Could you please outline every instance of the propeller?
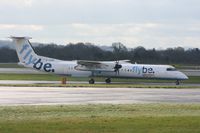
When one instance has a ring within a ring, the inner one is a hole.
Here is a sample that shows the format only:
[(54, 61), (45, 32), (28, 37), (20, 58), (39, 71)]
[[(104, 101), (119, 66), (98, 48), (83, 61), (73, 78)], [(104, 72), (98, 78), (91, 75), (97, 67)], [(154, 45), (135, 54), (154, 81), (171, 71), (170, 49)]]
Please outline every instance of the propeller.
[(121, 66), (123, 65), (119, 64), (119, 61), (116, 61), (116, 63), (114, 67), (114, 72), (116, 72), (116, 75), (119, 75), (119, 69), (123, 67)]

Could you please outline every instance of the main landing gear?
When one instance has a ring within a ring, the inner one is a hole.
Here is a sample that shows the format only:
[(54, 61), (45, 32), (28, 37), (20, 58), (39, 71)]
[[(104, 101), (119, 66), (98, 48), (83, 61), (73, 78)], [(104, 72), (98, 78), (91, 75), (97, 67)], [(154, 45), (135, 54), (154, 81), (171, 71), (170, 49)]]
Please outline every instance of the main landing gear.
[[(92, 77), (89, 81), (89, 84), (94, 84), (95, 82), (95, 81)], [(105, 81), (107, 84), (111, 83), (111, 79), (110, 78), (106, 78)]]
[(89, 84), (94, 84), (95, 82), (95, 81), (92, 77), (89, 81)]
[(107, 84), (111, 83), (111, 79), (110, 78), (106, 78), (105, 81)]
[(178, 80), (177, 79), (175, 83), (177, 84), (175, 85), (180, 85), (180, 81)]

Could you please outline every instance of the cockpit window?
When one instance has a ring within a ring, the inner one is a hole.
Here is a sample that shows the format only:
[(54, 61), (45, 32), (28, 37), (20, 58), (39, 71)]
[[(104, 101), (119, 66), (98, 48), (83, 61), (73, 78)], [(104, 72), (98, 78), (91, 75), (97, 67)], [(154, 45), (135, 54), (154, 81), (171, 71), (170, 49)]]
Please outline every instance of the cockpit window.
[(165, 70), (170, 71), (176, 71), (176, 68), (168, 68)]

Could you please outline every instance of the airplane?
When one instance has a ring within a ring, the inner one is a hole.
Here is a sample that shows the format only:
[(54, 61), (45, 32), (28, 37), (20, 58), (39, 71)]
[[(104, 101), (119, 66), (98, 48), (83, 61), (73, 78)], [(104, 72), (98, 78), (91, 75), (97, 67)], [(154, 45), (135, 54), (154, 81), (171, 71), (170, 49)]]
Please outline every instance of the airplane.
[(19, 60), (19, 65), (23, 65), (25, 67), (30, 68), (48, 73), (64, 76), (81, 77), (91, 77), (89, 81), (89, 84), (94, 84), (95, 82), (94, 77), (105, 77), (105, 82), (107, 83), (111, 83), (111, 78), (130, 78), (153, 79), (162, 79), (175, 80), (176, 85), (179, 85), (181, 80), (187, 80), (188, 78), (185, 74), (179, 71), (174, 67), (170, 65), (161, 65), (139, 64), (133, 64), (128, 61), (130, 60), (108, 61), (93, 61), (83, 60), (65, 61), (51, 58), (42, 56), (36, 54), (29, 40), (32, 38), (28, 37), (21, 37), (11, 36), (10, 38), (13, 40)]

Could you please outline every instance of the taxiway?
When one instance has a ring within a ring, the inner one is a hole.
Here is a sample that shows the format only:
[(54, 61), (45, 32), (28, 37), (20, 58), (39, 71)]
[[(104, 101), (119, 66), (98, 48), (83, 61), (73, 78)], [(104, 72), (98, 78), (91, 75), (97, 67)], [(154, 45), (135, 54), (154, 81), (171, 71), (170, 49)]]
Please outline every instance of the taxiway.
[(122, 104), (143, 103), (200, 103), (200, 89), (173, 89), (139, 88), (75, 88), (53, 87), (0, 87), (0, 106), (15, 105), (46, 105), (69, 104)]
[[(61, 81), (43, 81), (27, 80), (0, 80), (0, 84), (1, 86), (6, 85), (23, 85), (40, 84), (61, 84)], [(114, 85), (123, 84), (127, 84), (138, 85), (142, 85), (159, 86), (166, 86), (171, 87), (176, 86), (174, 82), (173, 81), (171, 82), (160, 82), (162, 83), (156, 82), (113, 82), (110, 84), (116, 84)], [(185, 87), (200, 87), (200, 84), (194, 83), (180, 83), (180, 85), (178, 86)], [(67, 84), (89, 84), (88, 81), (67, 81)], [(95, 84), (107, 84), (104, 82), (97, 82), (99, 81), (95, 82)]]

